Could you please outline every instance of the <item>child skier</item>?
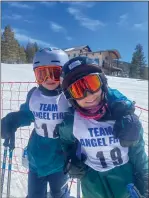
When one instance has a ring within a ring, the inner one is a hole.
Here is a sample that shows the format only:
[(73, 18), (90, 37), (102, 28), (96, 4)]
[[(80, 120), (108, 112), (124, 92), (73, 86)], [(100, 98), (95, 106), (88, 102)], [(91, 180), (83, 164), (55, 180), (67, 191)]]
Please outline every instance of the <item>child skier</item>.
[(20, 110), (21, 111), (9, 113), (6, 117), (3, 118), (1, 123), (2, 127), (2, 138), (6, 139), (9, 138), (13, 140), (16, 129), (22, 126), (29, 126), (34, 121), (34, 129), (29, 140), (27, 150), (29, 163), (28, 184), (28, 198), (47, 198), (47, 181), (50, 186), (50, 191), (53, 198), (67, 198), (69, 197), (67, 181), (68, 181), (68, 176), (63, 174), (63, 170), (64, 160), (60, 143), (60, 139), (57, 138), (57, 134), (54, 133), (54, 129), (56, 125), (62, 121), (64, 116), (68, 109), (68, 103), (61, 91), (60, 84), (60, 76), (63, 64), (68, 61), (68, 57), (66, 53), (60, 49), (52, 48), (46, 48), (41, 50), (36, 53), (33, 62), (33, 68), (36, 78), (36, 80), (40, 87), (35, 87), (30, 90), (27, 96), (26, 103), (21, 105)]
[(83, 198), (130, 198), (135, 195), (135, 197), (148, 197), (148, 159), (144, 149), (143, 130), (138, 118), (134, 113), (134, 106), (127, 98), (121, 95), (117, 90), (109, 88), (105, 77), (99, 66), (90, 59), (86, 57), (77, 57), (68, 61), (64, 66), (62, 70), (63, 81), (62, 84), (62, 88), (66, 97), (73, 107), (66, 116), (61, 124), (57, 125), (57, 131), (61, 139), (66, 156), (65, 172), (69, 172), (72, 177), (81, 179)]

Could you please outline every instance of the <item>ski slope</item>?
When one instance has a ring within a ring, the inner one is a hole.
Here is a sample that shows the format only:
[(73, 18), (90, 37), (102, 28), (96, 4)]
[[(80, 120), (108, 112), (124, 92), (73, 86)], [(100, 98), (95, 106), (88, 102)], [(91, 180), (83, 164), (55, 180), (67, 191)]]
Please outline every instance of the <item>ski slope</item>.
[[(135, 101), (136, 105), (146, 110), (142, 110), (137, 107), (136, 112), (139, 116), (140, 114), (140, 119), (142, 122), (145, 133), (144, 132), (144, 137), (146, 144), (146, 153), (148, 149), (148, 89), (148, 81), (146, 81), (135, 79), (124, 78), (107, 76), (109, 84), (111, 88), (116, 88), (124, 94), (130, 99)], [(18, 130), (16, 134), (16, 148), (14, 153), (13, 162), (12, 180), (11, 185), (11, 197), (20, 198), (24, 198), (27, 194), (27, 170), (21, 164), (22, 148), (26, 146), (28, 141), (29, 136), (33, 127), (33, 125), (30, 127), (24, 127)], [(21, 103), (25, 100), (27, 92), (29, 89), (37, 85), (34, 83), (2, 83), (1, 88), (2, 92), (2, 106), (1, 113), (2, 117), (11, 111), (17, 111)], [(1, 63), (1, 82), (35, 82), (34, 72), (33, 72), (31, 64), (5, 64)], [(71, 191), (71, 196), (76, 196), (76, 181), (73, 181)], [(3, 197), (6, 197), (6, 182), (4, 188), (4, 192)], [(18, 92), (14, 92), (19, 89), (19, 96)], [(3, 146), (1, 152), (3, 155)], [(11, 102), (10, 100), (11, 97)], [(7, 171), (6, 174), (7, 175)]]

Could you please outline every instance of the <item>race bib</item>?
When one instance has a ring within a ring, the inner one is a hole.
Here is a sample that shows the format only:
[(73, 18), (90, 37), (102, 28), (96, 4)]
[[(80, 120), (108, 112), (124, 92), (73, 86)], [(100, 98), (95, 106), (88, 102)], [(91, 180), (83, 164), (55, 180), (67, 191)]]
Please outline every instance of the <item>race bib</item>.
[(61, 94), (57, 96), (50, 96), (52, 97), (42, 95), (39, 89), (36, 89), (33, 93), (30, 100), (29, 104), (30, 110), (31, 110), (33, 114), (35, 119), (34, 126), (37, 134), (44, 137), (53, 138), (58, 138), (58, 135), (55, 129), (57, 124), (61, 123), (63, 121), (64, 117), (67, 112), (69, 105), (63, 94)]
[(128, 162), (129, 159), (128, 154), (128, 148), (124, 147), (123, 148), (120, 144), (119, 139), (115, 139), (113, 135), (113, 128), (115, 121), (111, 121), (99, 122), (95, 120), (91, 119), (86, 119), (82, 117), (76, 112), (75, 111), (74, 123), (73, 132), (74, 136), (78, 139), (81, 145), (81, 149), (83, 153), (87, 156), (87, 159), (85, 163), (92, 168), (97, 171), (103, 172), (114, 168), (114, 167), (122, 165)]

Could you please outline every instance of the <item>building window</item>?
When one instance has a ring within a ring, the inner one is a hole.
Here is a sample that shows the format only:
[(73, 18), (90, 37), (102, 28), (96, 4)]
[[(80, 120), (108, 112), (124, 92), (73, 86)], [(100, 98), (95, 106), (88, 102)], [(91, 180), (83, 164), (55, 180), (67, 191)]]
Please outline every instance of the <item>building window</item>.
[(94, 60), (99, 66), (99, 58), (95, 58)]
[(106, 62), (109, 58), (107, 55), (105, 58)]
[(103, 60), (102, 65), (103, 69), (105, 66), (105, 61)]

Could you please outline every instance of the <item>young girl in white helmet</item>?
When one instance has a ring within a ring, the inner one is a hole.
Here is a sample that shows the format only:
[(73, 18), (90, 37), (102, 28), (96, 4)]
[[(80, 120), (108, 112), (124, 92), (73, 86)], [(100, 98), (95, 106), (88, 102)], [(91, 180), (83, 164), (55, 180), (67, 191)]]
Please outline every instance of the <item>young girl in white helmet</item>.
[(11, 139), (17, 129), (22, 126), (26, 126), (31, 124), (31, 122), (34, 122), (34, 128), (28, 143), (27, 150), (29, 164), (28, 183), (28, 198), (47, 198), (47, 183), (49, 183), (50, 188), (50, 192), (53, 198), (69, 198), (68, 186), (67, 184), (68, 180), (68, 176), (63, 173), (64, 158), (60, 142), (57, 135), (54, 131), (56, 125), (60, 123), (63, 119), (64, 115), (67, 111), (68, 107), (68, 103), (63, 94), (60, 87), (60, 76), (63, 65), (68, 61), (68, 57), (66, 53), (62, 50), (55, 48), (46, 48), (37, 52), (34, 57), (33, 64), (33, 69), (35, 74), (36, 80), (39, 86), (33, 88), (29, 91), (27, 96), (26, 103), (21, 105), (20, 110), (21, 111), (10, 113), (4, 118), (2, 120), (2, 138), (9, 138)]
[(63, 149), (67, 155), (66, 164), (64, 168), (65, 172), (69, 172), (72, 177), (81, 179), (82, 192), (84, 198), (146, 198), (149, 196), (148, 187), (148, 159), (144, 149), (143, 130), (138, 118), (134, 113), (134, 104), (115, 89), (108, 88), (107, 80), (104, 74), (97, 64), (92, 59), (85, 57), (75, 57), (68, 61), (64, 66), (62, 70), (63, 81), (61, 86), (66, 97), (72, 105), (69, 112), (62, 123), (57, 126), (57, 131), (59, 134), (63, 145)]

